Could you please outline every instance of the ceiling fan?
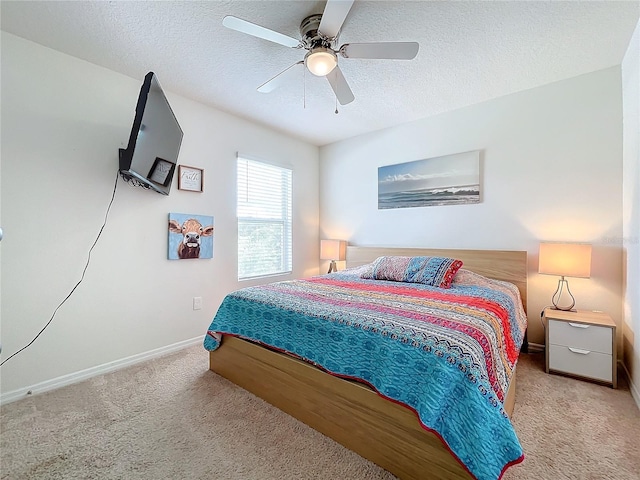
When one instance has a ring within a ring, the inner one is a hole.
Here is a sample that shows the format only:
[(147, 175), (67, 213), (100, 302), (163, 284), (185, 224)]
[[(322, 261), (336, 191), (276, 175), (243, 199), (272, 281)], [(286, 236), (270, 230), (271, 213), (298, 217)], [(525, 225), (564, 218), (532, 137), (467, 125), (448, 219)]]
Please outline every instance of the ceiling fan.
[(223, 25), (228, 28), (292, 48), (308, 50), (303, 60), (297, 62), (257, 88), (260, 93), (269, 93), (287, 81), (292, 73), (303, 64), (313, 75), (326, 77), (341, 105), (345, 105), (356, 99), (338, 65), (338, 53), (342, 58), (387, 59), (396, 59), (411, 60), (417, 55), (419, 47), (418, 42), (386, 42), (364, 43), (348, 43), (336, 48), (338, 34), (355, 0), (328, 0), (323, 13), (310, 15), (303, 20), (300, 25), (301, 41), (289, 36), (233, 16), (224, 16)]

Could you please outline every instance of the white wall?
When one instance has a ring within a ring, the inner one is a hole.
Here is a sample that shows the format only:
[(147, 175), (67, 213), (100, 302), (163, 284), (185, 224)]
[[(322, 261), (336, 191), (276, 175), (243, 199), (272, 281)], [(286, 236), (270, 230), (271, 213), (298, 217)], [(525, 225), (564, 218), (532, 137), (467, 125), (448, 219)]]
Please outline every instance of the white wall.
[[(269, 161), (290, 165), (294, 172), (294, 270), (292, 276), (276, 277), (282, 279), (318, 274), (319, 240), (318, 148), (257, 125), (167, 92), (168, 99), (185, 133), (178, 163), (205, 168), (204, 194), (177, 190), (177, 175), (168, 197), (118, 181), (117, 192), (103, 235), (93, 252), (85, 279), (36, 343), (1, 367), (3, 395), (68, 374), (203, 336), (224, 294), (246, 285), (237, 283), (235, 199), (235, 153), (239, 151)], [(126, 147), (142, 78), (133, 79), (2, 32), (2, 103), (1, 188), (2, 224), (6, 235), (2, 243), (1, 339), (3, 360), (30, 341), (49, 319), (54, 309), (80, 278), (89, 249), (102, 224), (115, 181), (118, 163), (118, 148)], [(167, 261), (168, 212), (214, 215), (215, 219), (214, 259)], [(203, 310), (192, 311), (192, 297), (203, 297)]]
[(632, 391), (637, 402), (640, 407), (640, 21), (636, 28), (622, 64), (623, 118), (623, 234), (622, 244), (625, 254), (626, 281), (624, 299), (624, 350), (625, 364), (632, 377)]
[[(320, 212), (321, 237), (347, 239), (351, 244), (365, 245), (527, 250), (529, 254), (528, 306), (531, 342), (543, 343), (543, 332), (539, 318), (540, 309), (549, 304), (559, 278), (537, 274), (537, 249), (541, 240), (593, 242), (592, 279), (570, 279), (570, 285), (580, 309), (598, 309), (606, 311), (621, 325), (622, 253), (619, 241), (622, 234), (622, 117), (620, 68), (612, 68), (591, 74), (510, 95), (469, 107), (322, 147), (320, 151), (321, 189)], [(481, 204), (385, 210), (377, 210), (377, 168), (381, 166), (456, 153), (481, 149), (483, 199)]]

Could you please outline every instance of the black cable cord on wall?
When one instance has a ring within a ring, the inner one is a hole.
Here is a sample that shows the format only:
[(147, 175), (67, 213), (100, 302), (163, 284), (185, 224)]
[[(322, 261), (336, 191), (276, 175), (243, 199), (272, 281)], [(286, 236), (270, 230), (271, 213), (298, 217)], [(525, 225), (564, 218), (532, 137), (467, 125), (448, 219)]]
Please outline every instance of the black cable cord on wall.
[(9, 360), (33, 344), (38, 338), (52, 322), (57, 312), (62, 306), (71, 296), (83, 280), (91, 259), (91, 254), (99, 239), (106, 225), (108, 216), (115, 197), (118, 181), (118, 174), (117, 174), (111, 199), (106, 212), (103, 223), (96, 238), (88, 252), (88, 257), (80, 279), (71, 290), (68, 294), (56, 308), (49, 320), (36, 336), (26, 345), (1, 362), (0, 366), (4, 365)]

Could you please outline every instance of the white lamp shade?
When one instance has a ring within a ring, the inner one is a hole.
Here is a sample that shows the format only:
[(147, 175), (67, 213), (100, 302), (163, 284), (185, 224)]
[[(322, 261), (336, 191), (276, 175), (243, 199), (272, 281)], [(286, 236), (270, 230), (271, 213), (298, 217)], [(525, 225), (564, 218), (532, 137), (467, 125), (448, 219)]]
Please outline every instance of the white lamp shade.
[(321, 240), (321, 247), (320, 258), (323, 260), (337, 260), (342, 261), (346, 259), (346, 241), (336, 240)]
[(590, 278), (591, 256), (592, 247), (589, 244), (545, 242), (540, 244), (539, 251), (539, 266), (538, 273), (545, 274), (574, 277)]
[(319, 76), (324, 76), (331, 72), (337, 66), (337, 59), (335, 53), (325, 48), (317, 48), (307, 54), (305, 58), (305, 64), (310, 72), (314, 75)]

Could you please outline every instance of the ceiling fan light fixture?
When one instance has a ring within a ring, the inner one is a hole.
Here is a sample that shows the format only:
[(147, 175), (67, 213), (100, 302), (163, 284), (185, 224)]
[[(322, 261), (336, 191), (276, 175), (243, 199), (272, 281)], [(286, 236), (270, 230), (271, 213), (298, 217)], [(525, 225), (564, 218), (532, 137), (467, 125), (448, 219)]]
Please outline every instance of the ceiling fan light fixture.
[(334, 51), (330, 49), (322, 47), (317, 47), (310, 51), (305, 57), (305, 64), (307, 68), (313, 75), (320, 76), (325, 76), (331, 72), (337, 65), (337, 57)]

